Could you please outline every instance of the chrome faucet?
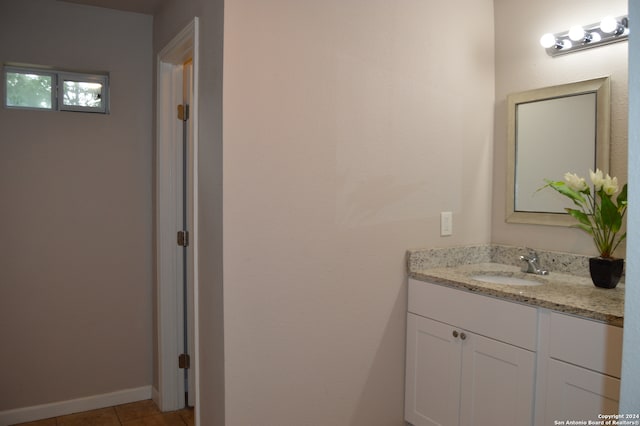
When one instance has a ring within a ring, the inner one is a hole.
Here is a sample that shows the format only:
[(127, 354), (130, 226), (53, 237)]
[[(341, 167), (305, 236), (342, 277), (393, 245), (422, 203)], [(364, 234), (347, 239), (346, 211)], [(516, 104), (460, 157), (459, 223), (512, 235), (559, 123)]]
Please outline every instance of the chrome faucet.
[(550, 273), (546, 270), (543, 270), (539, 265), (539, 261), (538, 256), (536, 252), (531, 250), (529, 256), (521, 255), (518, 260), (525, 262), (522, 266), (521, 271), (523, 272), (530, 273), (538, 275), (547, 275)]

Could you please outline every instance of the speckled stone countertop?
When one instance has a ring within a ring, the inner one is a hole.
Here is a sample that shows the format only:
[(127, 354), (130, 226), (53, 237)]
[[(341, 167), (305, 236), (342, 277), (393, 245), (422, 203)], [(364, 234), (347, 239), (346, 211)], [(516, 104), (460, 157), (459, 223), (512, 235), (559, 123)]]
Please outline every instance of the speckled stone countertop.
[[(538, 251), (541, 267), (550, 271), (549, 275), (542, 276), (520, 272), (518, 256), (527, 253), (527, 248), (492, 245), (480, 246), (437, 249), (408, 250), (407, 254), (408, 272), (410, 278), (504, 299), (600, 321), (617, 326), (623, 326), (624, 296), (624, 282), (619, 283), (615, 289), (603, 289), (595, 287), (591, 281), (588, 271), (588, 257), (564, 253)], [(470, 277), (481, 274), (510, 276), (544, 283), (536, 286), (527, 286), (496, 284), (476, 280)]]

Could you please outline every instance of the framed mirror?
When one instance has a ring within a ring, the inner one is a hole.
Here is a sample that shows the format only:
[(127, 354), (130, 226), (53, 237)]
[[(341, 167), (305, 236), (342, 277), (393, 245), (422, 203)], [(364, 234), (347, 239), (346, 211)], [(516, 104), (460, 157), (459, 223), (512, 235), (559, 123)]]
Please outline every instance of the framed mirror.
[(566, 197), (561, 197), (554, 191), (537, 191), (545, 184), (545, 180), (563, 180), (566, 172), (575, 173), (589, 181), (589, 170), (599, 168), (608, 174), (609, 166), (610, 111), (610, 84), (609, 77), (595, 79), (511, 94), (507, 97), (508, 119), (507, 175), (506, 196), (506, 222), (518, 223), (568, 226), (575, 223), (574, 219), (565, 212), (565, 207), (571, 207)]

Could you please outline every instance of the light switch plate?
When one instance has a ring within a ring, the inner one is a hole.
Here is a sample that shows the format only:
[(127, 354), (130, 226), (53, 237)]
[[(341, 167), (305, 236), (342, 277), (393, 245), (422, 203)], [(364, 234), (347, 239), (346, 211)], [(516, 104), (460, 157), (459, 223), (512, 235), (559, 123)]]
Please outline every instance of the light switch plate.
[(441, 224), (440, 235), (443, 236), (449, 236), (453, 234), (452, 212), (441, 212), (441, 221), (440, 226)]

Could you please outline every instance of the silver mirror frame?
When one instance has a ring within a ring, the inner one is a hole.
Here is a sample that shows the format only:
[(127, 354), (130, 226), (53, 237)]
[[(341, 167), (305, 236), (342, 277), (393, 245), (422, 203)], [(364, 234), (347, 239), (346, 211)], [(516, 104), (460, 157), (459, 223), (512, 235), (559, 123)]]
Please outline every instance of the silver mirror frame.
[(507, 157), (506, 212), (506, 223), (535, 224), (557, 226), (570, 226), (577, 222), (567, 213), (552, 213), (515, 211), (516, 133), (516, 109), (518, 104), (596, 92), (596, 122), (595, 161), (596, 167), (606, 173), (609, 172), (610, 132), (610, 111), (611, 107), (610, 94), (610, 77), (604, 77), (595, 79), (533, 90), (511, 94), (507, 98), (508, 122)]

